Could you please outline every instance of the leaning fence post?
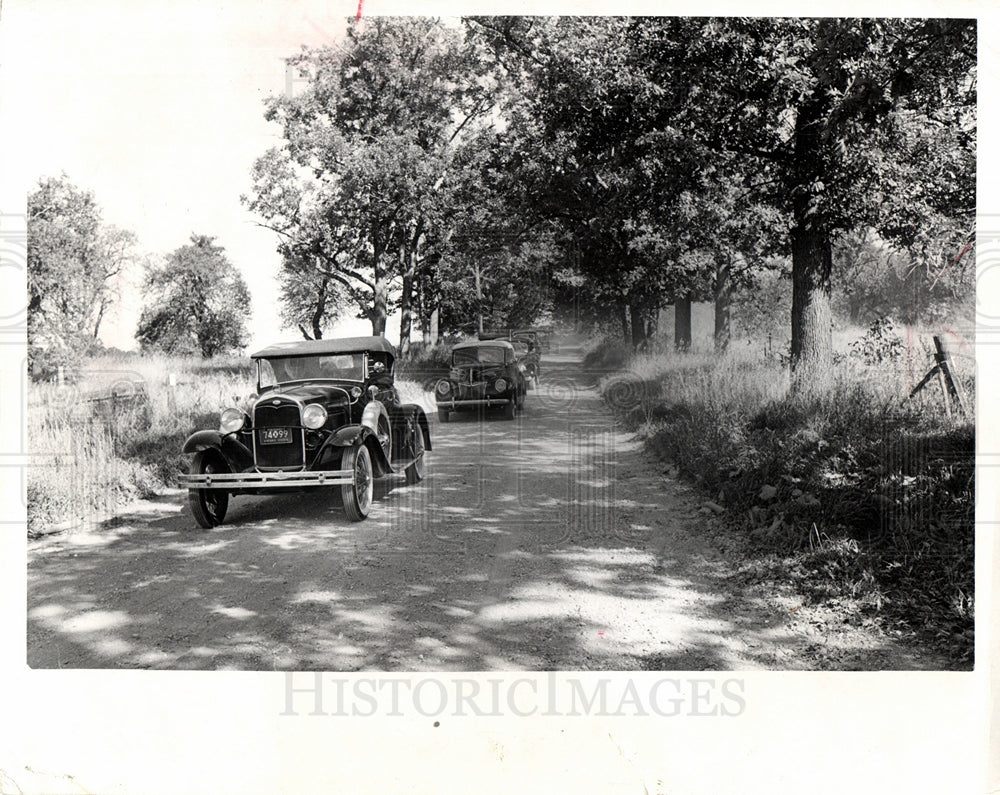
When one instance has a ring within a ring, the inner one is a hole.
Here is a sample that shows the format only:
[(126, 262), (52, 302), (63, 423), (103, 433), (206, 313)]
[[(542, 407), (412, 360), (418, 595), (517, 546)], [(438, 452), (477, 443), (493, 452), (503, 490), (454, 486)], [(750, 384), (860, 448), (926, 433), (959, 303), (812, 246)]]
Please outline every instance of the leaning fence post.
[[(946, 350), (940, 337), (934, 335), (933, 339), (936, 349), (935, 357), (938, 363), (945, 382), (958, 403), (960, 409), (966, 416), (970, 416), (962, 385), (960, 381), (955, 375), (952, 369), (950, 356)], [(945, 389), (944, 384), (941, 389)]]

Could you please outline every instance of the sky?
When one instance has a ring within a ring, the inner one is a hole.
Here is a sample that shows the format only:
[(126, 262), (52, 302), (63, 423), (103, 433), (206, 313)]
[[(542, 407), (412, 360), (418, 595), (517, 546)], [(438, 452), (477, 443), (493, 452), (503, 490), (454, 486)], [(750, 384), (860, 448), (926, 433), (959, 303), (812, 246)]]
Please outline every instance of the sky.
[[(284, 60), (301, 47), (334, 43), (357, 11), (357, 3), (311, 0), (265, 3), (144, 2), (41, 0), (14, 2), (4, 1), (0, 77), (4, 110), (28, 122), (18, 130), (19, 145), (5, 147), (0, 159), (5, 187), (4, 208), (17, 206), (42, 176), (67, 175), (75, 185), (93, 191), (107, 222), (136, 233), (140, 251), (161, 256), (187, 243), (191, 233), (213, 235), (248, 282), (252, 296), (251, 349), (299, 334), (282, 328), (278, 320), (276, 235), (255, 225), (257, 220), (239, 201), (250, 188), (250, 168), (255, 159), (280, 141), (280, 128), (263, 120), (264, 97), (288, 90)], [(130, 349), (141, 306), (139, 266), (125, 287), (123, 304), (105, 322), (102, 335), (106, 344)], [(350, 319), (336, 332), (370, 334), (370, 322)], [(391, 339), (398, 331), (398, 322), (387, 330)]]

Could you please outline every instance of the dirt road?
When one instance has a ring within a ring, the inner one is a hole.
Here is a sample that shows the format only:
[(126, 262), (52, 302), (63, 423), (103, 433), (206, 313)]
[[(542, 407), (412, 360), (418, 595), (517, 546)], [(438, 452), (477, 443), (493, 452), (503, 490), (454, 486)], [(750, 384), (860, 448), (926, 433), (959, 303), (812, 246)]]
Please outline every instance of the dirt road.
[(368, 520), (349, 524), (331, 493), (234, 499), (225, 525), (210, 531), (195, 529), (183, 491), (138, 504), (102, 527), (30, 544), (28, 575), (28, 664), (36, 668), (132, 668), (353, 671), (859, 669), (940, 668), (937, 660), (847, 625), (829, 612), (810, 607), (778, 584), (745, 586), (731, 576), (738, 562), (727, 549), (715, 520), (700, 513), (697, 495), (662, 472), (664, 467), (619, 427), (580, 372), (578, 350), (546, 356), (542, 388), (529, 392), (525, 412), (515, 420), (458, 418), (444, 425), (432, 419), (433, 452), (428, 457), (428, 479), (408, 487), (401, 476), (384, 486)]

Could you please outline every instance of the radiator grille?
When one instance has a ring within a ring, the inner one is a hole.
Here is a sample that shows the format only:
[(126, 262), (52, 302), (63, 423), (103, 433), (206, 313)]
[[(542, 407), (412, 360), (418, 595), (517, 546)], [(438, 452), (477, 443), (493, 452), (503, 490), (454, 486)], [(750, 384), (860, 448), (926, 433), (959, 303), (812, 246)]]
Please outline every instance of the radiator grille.
[[(270, 401), (265, 404), (260, 404), (255, 408), (253, 421), (254, 429), (255, 462), (258, 469), (265, 470), (286, 469), (302, 469), (304, 465), (304, 450), (300, 411), (298, 405), (293, 403), (283, 403), (275, 407)], [(260, 428), (289, 427), (291, 432), (291, 442), (283, 444), (262, 444), (260, 436)]]

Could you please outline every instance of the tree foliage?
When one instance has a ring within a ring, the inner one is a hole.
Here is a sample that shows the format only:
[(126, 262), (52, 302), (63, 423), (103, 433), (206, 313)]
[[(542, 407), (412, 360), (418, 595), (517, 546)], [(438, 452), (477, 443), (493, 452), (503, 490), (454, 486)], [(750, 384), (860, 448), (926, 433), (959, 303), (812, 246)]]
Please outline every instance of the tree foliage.
[(117, 277), (134, 261), (135, 235), (103, 222), (101, 210), (92, 192), (77, 187), (64, 174), (57, 178), (43, 178), (28, 199), (28, 304), (27, 309), (29, 369), (33, 377), (48, 377), (57, 367), (69, 364), (96, 341), (106, 312), (118, 295)]
[(270, 99), (265, 117), (281, 125), (285, 142), (260, 160), (255, 169), (254, 193), (246, 202), (282, 238), (279, 247), (289, 279), (283, 282), (288, 302), (296, 300), (287, 289), (295, 273), (302, 273), (302, 284), (325, 288), (334, 282), (362, 316), (371, 321), (374, 334), (383, 334), (387, 313), (397, 304), (402, 312), (403, 335), (408, 343), (414, 293), (422, 270), (433, 257), (427, 246), (432, 235), (444, 240), (451, 203), (452, 184), (464, 147), (475, 146), (477, 129), (487, 122), (493, 88), (458, 30), (431, 19), (372, 19), (363, 26), (350, 26), (344, 47), (306, 50), (289, 63), (309, 76), (301, 94)]
[[(676, 18), (660, 19), (564, 19), (480, 18), (471, 23), (531, 98), (526, 105), (539, 133), (531, 140), (538, 153), (524, 175), (538, 174), (535, 206), (565, 220), (578, 253), (576, 271), (596, 304), (627, 302), (634, 321), (643, 319), (643, 307), (698, 288), (708, 274), (686, 266), (692, 248), (706, 246), (725, 259), (758, 260), (788, 244), (793, 264), (792, 348), (794, 360), (821, 367), (830, 362), (830, 285), (833, 243), (838, 234), (870, 225), (895, 244), (917, 250), (941, 245), (942, 236), (968, 229), (973, 209), (975, 122), (975, 23), (967, 20), (728, 19)], [(738, 229), (745, 216), (759, 220), (754, 241)], [(721, 214), (735, 221), (728, 230), (717, 222)], [(746, 194), (726, 206), (735, 189)]]
[(245, 281), (225, 255), (222, 247), (214, 245), (214, 237), (192, 234), (190, 243), (177, 249), (160, 265), (154, 265), (148, 269), (144, 286), (146, 302), (139, 321), (136, 337), (144, 350), (158, 350), (174, 354), (192, 354), (207, 357), (243, 348), (248, 342), (245, 320), (250, 315), (250, 295)]
[(845, 238), (869, 230), (905, 256), (919, 296), (947, 284), (972, 231), (975, 180), (976, 22), (921, 19), (475, 17), (460, 28), (425, 19), (374, 21), (349, 29), (345, 47), (305, 51), (291, 62), (309, 75), (301, 95), (271, 99), (266, 116), (281, 125), (284, 142), (257, 162), (251, 206), (280, 237), (284, 321), (318, 337), (345, 299), (381, 333), (388, 312), (399, 308), (404, 351), (412, 322), (463, 330), (558, 309), (578, 320), (611, 320), (639, 346), (654, 332), (661, 306), (709, 298), (716, 300), (717, 347), (726, 347), (731, 296), (772, 264), (790, 256), (792, 285), (791, 340), (793, 362), (805, 370), (830, 364), (834, 262)]

